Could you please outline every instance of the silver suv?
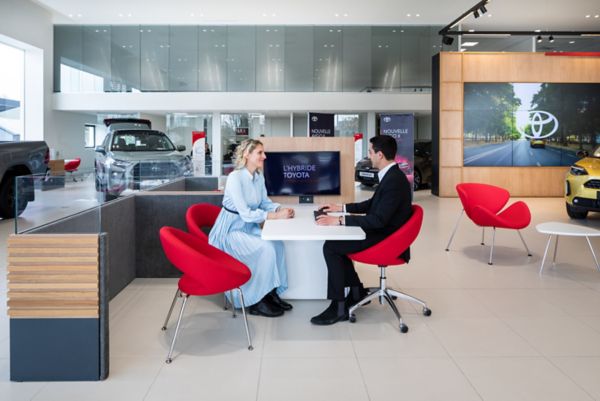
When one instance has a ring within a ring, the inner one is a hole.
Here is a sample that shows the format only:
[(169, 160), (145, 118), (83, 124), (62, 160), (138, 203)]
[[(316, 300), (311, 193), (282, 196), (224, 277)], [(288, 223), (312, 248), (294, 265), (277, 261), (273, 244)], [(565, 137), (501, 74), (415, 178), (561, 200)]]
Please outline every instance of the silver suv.
[(175, 146), (164, 132), (152, 130), (150, 121), (141, 119), (107, 119), (103, 121), (107, 127), (107, 134), (101, 146), (96, 147), (95, 168), (95, 176), (96, 190), (105, 194), (107, 199), (115, 198), (127, 189), (143, 189), (182, 176), (191, 176), (193, 172), (193, 167), (190, 157), (183, 154), (185, 146)]

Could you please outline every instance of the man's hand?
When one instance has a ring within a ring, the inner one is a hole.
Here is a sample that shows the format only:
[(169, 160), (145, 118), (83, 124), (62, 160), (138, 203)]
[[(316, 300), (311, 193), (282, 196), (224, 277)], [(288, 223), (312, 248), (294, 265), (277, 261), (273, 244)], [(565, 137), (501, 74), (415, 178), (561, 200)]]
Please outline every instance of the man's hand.
[(318, 216), (316, 221), (317, 225), (328, 225), (330, 226), (335, 225), (339, 225), (340, 223), (340, 218), (337, 216), (333, 216), (322, 215)]
[(321, 210), (321, 209), (326, 212), (341, 212), (343, 211), (343, 207), (341, 204), (337, 204), (329, 203), (328, 204), (324, 204), (319, 206), (319, 210)]

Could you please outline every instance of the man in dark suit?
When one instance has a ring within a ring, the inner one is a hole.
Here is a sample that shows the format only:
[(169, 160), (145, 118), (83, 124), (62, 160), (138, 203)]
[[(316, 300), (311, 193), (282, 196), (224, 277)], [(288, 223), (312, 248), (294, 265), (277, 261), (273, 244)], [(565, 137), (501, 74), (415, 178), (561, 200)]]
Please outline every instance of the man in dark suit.
[[(370, 139), (369, 150), (369, 157), (374, 167), (378, 168), (379, 183), (371, 199), (359, 203), (322, 205), (325, 212), (346, 212), (352, 214), (338, 217), (324, 215), (318, 216), (317, 225), (337, 225), (360, 226), (366, 233), (366, 239), (355, 241), (326, 241), (323, 249), (328, 271), (328, 298), (332, 302), (325, 311), (311, 319), (311, 323), (318, 325), (329, 325), (344, 320), (348, 320), (348, 310), (367, 294), (354, 268), (353, 263), (347, 255), (366, 249), (381, 241), (401, 227), (411, 216), (412, 193), (410, 183), (394, 161), (397, 149), (396, 140), (390, 136), (382, 135)], [(348, 296), (344, 297), (345, 287), (351, 287)], [(404, 254), (403, 258), (408, 261), (409, 254)]]

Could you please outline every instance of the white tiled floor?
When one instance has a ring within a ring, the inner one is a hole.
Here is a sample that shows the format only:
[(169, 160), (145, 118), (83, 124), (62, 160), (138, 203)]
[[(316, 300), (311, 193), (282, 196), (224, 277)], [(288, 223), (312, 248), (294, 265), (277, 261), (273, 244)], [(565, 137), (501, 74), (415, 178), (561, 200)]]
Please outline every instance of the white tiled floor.
[[(546, 238), (535, 231), (535, 224), (548, 220), (567, 221), (563, 199), (525, 199), (532, 211), (533, 223), (523, 233), (534, 255), (528, 259), (516, 232), (498, 230), (492, 268), (486, 264), (490, 245), (479, 246), (481, 231), (464, 218), (449, 253), (443, 251), (460, 209), (459, 200), (434, 198), (426, 191), (418, 191), (415, 201), (425, 207), (425, 221), (419, 238), (413, 247), (410, 265), (388, 269), (388, 284), (427, 301), (434, 314), (425, 318), (417, 306), (397, 301), (410, 331), (401, 335), (390, 310), (375, 303), (358, 311), (356, 325), (345, 322), (329, 327), (313, 327), (308, 320), (326, 306), (326, 301), (294, 301), (295, 310), (278, 319), (249, 317), (255, 350), (247, 351), (242, 319), (222, 310), (222, 297), (191, 298), (172, 365), (163, 363), (174, 331), (174, 316), (166, 333), (159, 331), (176, 287), (176, 280), (137, 279), (110, 303), (111, 374), (105, 382), (79, 383), (13, 383), (9, 381), (8, 320), (4, 313), (0, 317), (0, 400), (146, 400), (385, 400), (395, 398), (409, 400), (507, 401), (528, 400), (600, 400), (600, 273), (596, 271), (584, 239), (561, 238), (556, 266), (548, 265), (542, 277), (538, 273)], [(0, 303), (6, 304), (5, 236), (12, 228), (12, 222), (0, 222)], [(373, 267), (359, 266), (359, 273), (367, 285), (376, 285), (378, 272)], [(579, 223), (600, 228), (600, 214)], [(592, 242), (600, 250), (600, 239)]]

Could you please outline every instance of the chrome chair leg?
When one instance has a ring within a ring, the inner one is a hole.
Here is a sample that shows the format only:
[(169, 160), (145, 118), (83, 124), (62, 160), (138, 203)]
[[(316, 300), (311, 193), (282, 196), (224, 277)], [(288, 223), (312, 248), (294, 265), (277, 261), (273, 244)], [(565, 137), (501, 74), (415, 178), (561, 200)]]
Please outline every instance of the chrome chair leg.
[(189, 295), (186, 294), (183, 300), (182, 306), (179, 315), (176, 328), (172, 342), (166, 361), (167, 364), (170, 364), (172, 361), (172, 355), (180, 327), (181, 322)]
[[(248, 350), (253, 350), (253, 348), (249, 329), (246, 312), (245, 310), (243, 293), (240, 287), (236, 289), (239, 291), (239, 295), (242, 312), (244, 320), (245, 328), (247, 336), (248, 346)], [(233, 303), (233, 297), (232, 299), (232, 305)], [(233, 290), (232, 293), (233, 295)]]
[(365, 305), (369, 302), (377, 298), (381, 295), (381, 289), (379, 288), (375, 288), (374, 291), (369, 294), (369, 295), (362, 299), (356, 304), (349, 309), (349, 314), (350, 316), (354, 315), (354, 311), (360, 307), (364, 306)]
[[(517, 230), (517, 234), (518, 233), (520, 238), (522, 242), (525, 247), (528, 256), (531, 257), (532, 255), (520, 231), (521, 230)], [(558, 241), (558, 236), (557, 239)]]
[(402, 333), (406, 333), (408, 331), (408, 327), (404, 324), (403, 320), (394, 302), (390, 296), (384, 291), (384, 296), (389, 305), (396, 316), (399, 323), (399, 327)]
[(492, 262), (493, 252), (495, 241), (496, 228), (494, 226), (493, 229), (493, 234), (492, 243), (490, 251), (490, 253), (488, 265), (492, 265), (493, 264)]
[(233, 290), (230, 290), (231, 303), (232, 313), (232, 317), (235, 318), (236, 318), (236, 310), (234, 304), (234, 294)]
[(482, 234), (481, 245), (485, 245), (484, 239), (485, 233), (485, 227), (482, 227)]
[(464, 209), (463, 209), (460, 214), (455, 224), (455, 226), (452, 233), (446, 248), (446, 249), (444, 250), (449, 251), (450, 246), (453, 239), (458, 228), (459, 224), (460, 221), (464, 212)]
[(178, 296), (180, 296), (180, 292), (179, 288), (178, 288), (173, 299), (169, 310), (163, 325), (161, 329), (163, 331), (165, 331), (167, 327), (167, 325), (173, 310)]
[(555, 264), (557, 252), (558, 245), (559, 235), (556, 235), (555, 242), (553, 258), (553, 264)]
[(391, 296), (395, 296), (398, 298), (413, 302), (420, 304), (423, 308), (427, 308), (427, 303), (417, 298), (402, 292), (395, 290), (391, 288), (389, 288), (385, 291)]

